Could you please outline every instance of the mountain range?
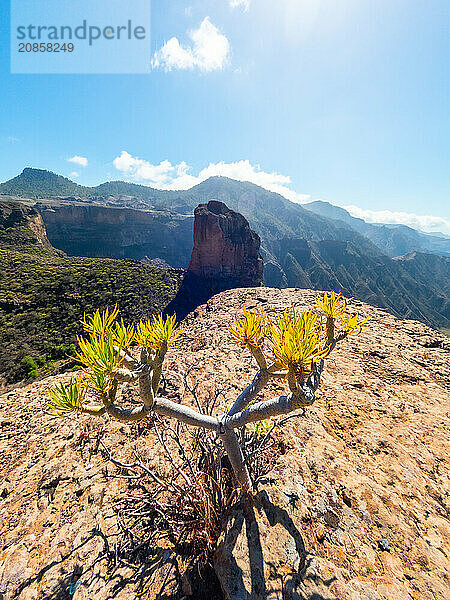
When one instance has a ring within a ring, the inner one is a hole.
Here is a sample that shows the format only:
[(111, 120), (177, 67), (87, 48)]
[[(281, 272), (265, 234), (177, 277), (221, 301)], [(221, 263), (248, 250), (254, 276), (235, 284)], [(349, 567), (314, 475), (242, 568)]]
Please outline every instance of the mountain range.
[(450, 239), (442, 234), (428, 234), (404, 225), (380, 224), (367, 223), (362, 219), (354, 217), (346, 210), (323, 201), (316, 201), (303, 205), (306, 209), (324, 217), (345, 223), (355, 230), (368, 238), (379, 248), (389, 256), (394, 257), (403, 255), (413, 251), (420, 251), (445, 256), (450, 256)]
[(185, 268), (189, 261), (192, 244), (193, 211), (197, 205), (216, 199), (245, 216), (262, 241), (261, 251), (265, 264), (265, 284), (271, 286), (337, 290), (383, 308), (400, 317), (418, 319), (436, 327), (450, 327), (450, 240), (425, 234), (404, 226), (388, 226), (369, 224), (353, 217), (345, 210), (323, 202), (300, 205), (251, 183), (220, 177), (213, 177), (187, 190), (175, 191), (156, 190), (147, 186), (119, 181), (108, 182), (95, 187), (80, 186), (68, 179), (48, 171), (26, 168), (20, 175), (0, 185), (0, 194), (5, 199), (20, 199), (31, 201), (42, 216), (51, 244), (69, 255), (97, 257), (145, 259), (162, 259), (171, 266)]

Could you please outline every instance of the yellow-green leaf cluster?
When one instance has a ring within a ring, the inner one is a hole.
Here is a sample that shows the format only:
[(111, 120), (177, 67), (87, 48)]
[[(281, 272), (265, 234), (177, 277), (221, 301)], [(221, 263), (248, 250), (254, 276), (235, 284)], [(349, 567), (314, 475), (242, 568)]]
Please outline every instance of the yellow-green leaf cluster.
[(102, 336), (111, 330), (117, 318), (119, 311), (117, 304), (110, 313), (108, 306), (103, 312), (97, 309), (93, 315), (84, 316), (83, 323), (83, 330), (90, 335)]
[(125, 325), (123, 319), (115, 322), (112, 330), (113, 334), (113, 340), (116, 346), (121, 349), (126, 350), (132, 345), (135, 340), (135, 328), (134, 324)]
[(347, 301), (343, 298), (341, 293), (336, 294), (333, 290), (329, 296), (327, 292), (325, 292), (322, 298), (318, 298), (317, 303), (327, 317), (332, 318), (336, 318), (341, 316), (346, 311), (347, 307)]
[(135, 338), (134, 338), (138, 345), (156, 352), (177, 346), (175, 343), (181, 332), (176, 321), (176, 315), (164, 317), (161, 314), (148, 320), (139, 322), (136, 327)]
[(256, 422), (255, 425), (255, 431), (256, 435), (260, 436), (265, 435), (270, 431), (273, 425), (273, 424), (271, 419), (267, 419), (265, 420)]
[[(256, 347), (273, 363), (267, 367), (270, 373), (275, 377), (286, 377), (291, 373), (298, 382), (308, 377), (317, 363), (330, 354), (338, 342), (350, 334), (358, 335), (368, 327), (363, 327), (368, 319), (360, 321), (358, 315), (347, 314), (347, 300), (334, 292), (326, 292), (316, 301), (322, 310), (322, 315), (309, 311), (299, 311), (294, 308), (288, 309), (279, 317), (272, 319), (262, 310), (251, 312), (244, 307), (243, 317), (235, 319), (233, 325), (227, 328), (235, 342), (248, 349), (254, 354)], [(335, 333), (335, 321), (341, 324), (341, 332)]]
[(340, 321), (343, 328), (349, 335), (357, 335), (369, 328), (369, 325), (364, 326), (368, 321), (371, 317), (368, 317), (358, 322), (358, 312), (354, 315), (349, 315), (345, 314), (340, 316)]
[(66, 417), (74, 413), (81, 412), (86, 389), (84, 381), (80, 378), (76, 378), (72, 377), (67, 385), (61, 383), (56, 385), (50, 392), (49, 402), (46, 403), (48, 409), (48, 413), (54, 416), (62, 417)]
[(112, 375), (120, 366), (123, 361), (123, 357), (118, 353), (114, 346), (114, 335), (112, 331), (109, 331), (103, 335), (90, 334), (89, 340), (78, 335), (77, 339), (79, 348), (76, 353), (76, 357), (82, 365), (96, 374)]
[(259, 347), (263, 344), (264, 339), (268, 332), (268, 320), (263, 310), (251, 312), (244, 307), (244, 314), (242, 318), (235, 318), (232, 326), (228, 327), (228, 330), (232, 336), (235, 342), (244, 347)]
[(61, 385), (56, 386), (50, 393), (50, 400), (49, 407), (55, 415), (64, 416), (71, 412), (82, 410), (83, 397), (87, 388), (95, 390), (102, 398), (103, 402), (111, 402), (109, 395), (114, 394), (117, 387), (117, 371), (121, 369), (128, 349), (135, 343), (154, 352), (165, 351), (174, 344), (180, 333), (175, 316), (168, 316), (164, 319), (161, 314), (149, 320), (134, 324), (126, 325), (122, 319), (118, 320), (118, 306), (111, 311), (107, 308), (102, 311), (98, 310), (92, 315), (84, 317), (83, 326), (87, 336), (77, 336), (78, 348), (75, 353), (75, 357), (86, 370), (84, 379), (72, 379), (67, 386)]
[(111, 312), (107, 308), (103, 311), (98, 310), (92, 315), (84, 316), (83, 325), (83, 329), (91, 337), (106, 337), (111, 331), (114, 344), (119, 348), (125, 350), (134, 342), (135, 331), (134, 324), (129, 325), (125, 325), (123, 319), (117, 320), (119, 310), (117, 304)]
[(269, 356), (280, 370), (284, 370), (295, 373), (297, 377), (305, 377), (310, 374), (314, 365), (327, 355), (328, 351), (327, 338), (321, 320), (312, 311), (306, 312), (299, 312), (291, 309), (285, 311), (282, 316), (278, 318), (272, 326), (269, 342), (270, 352)]
[[(317, 303), (327, 317), (328, 321), (338, 319), (344, 332), (349, 335), (358, 335), (368, 328), (370, 326), (364, 326), (371, 317), (358, 321), (359, 317), (358, 313), (352, 315), (347, 312), (347, 300), (342, 297), (341, 293), (337, 294), (333, 291), (329, 295), (326, 291), (323, 296), (324, 297), (318, 298)], [(332, 331), (334, 331), (334, 323), (332, 326)]]

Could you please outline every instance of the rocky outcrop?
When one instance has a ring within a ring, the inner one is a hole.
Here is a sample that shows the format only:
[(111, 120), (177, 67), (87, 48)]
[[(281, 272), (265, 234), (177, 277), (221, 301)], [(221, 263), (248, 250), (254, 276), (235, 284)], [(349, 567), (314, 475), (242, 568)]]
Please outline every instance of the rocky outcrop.
[(14, 250), (43, 251), (56, 255), (63, 255), (63, 253), (52, 247), (47, 237), (46, 230), (41, 216), (35, 208), (25, 204), (17, 202), (4, 202), (0, 201), (0, 250)]
[[(449, 340), (417, 321), (401, 321), (381, 310), (354, 300), (349, 308), (371, 318), (371, 328), (360, 337), (348, 339), (329, 360), (316, 403), (304, 415), (286, 422), (278, 431), (272, 469), (261, 483), (253, 506), (231, 513), (216, 558), (216, 567), (222, 583), (224, 598), (290, 600), (447, 600), (449, 587), (450, 523), (450, 489)], [(151, 548), (152, 554), (143, 559), (139, 553), (125, 560), (115, 552), (119, 523), (112, 507), (128, 491), (114, 469), (97, 450), (99, 434), (118, 460), (134, 463), (137, 455), (160, 474), (165, 466), (151, 423), (123, 424), (81, 415), (65, 422), (50, 417), (41, 410), (49, 388), (57, 381), (68, 381), (70, 374), (56, 376), (0, 397), (0, 592), (5, 600), (42, 600), (70, 598), (78, 600), (181, 598), (183, 559), (167, 544)], [(167, 397), (177, 401), (186, 367), (191, 365), (198, 401), (204, 406), (218, 389), (217, 415), (256, 374), (246, 352), (231, 341), (226, 327), (243, 307), (268, 309), (279, 314), (294, 303), (300, 310), (311, 307), (319, 293), (306, 290), (256, 288), (229, 290), (214, 297), (185, 319), (180, 347), (171, 349), (166, 360)], [(221, 596), (211, 591), (194, 597), (220, 600)], [(280, 393), (282, 388), (275, 385), (261, 399)], [(130, 406), (134, 404), (136, 390), (129, 389)], [(191, 395), (184, 401), (196, 404)]]
[(188, 269), (188, 273), (204, 279), (217, 281), (224, 289), (236, 287), (253, 287), (261, 284), (263, 276), (263, 261), (259, 254), (261, 240), (258, 235), (251, 230), (247, 220), (239, 213), (232, 211), (223, 203), (212, 199), (206, 204), (201, 204), (195, 209), (194, 232), (194, 246)]
[(194, 230), (194, 245), (188, 269), (177, 297), (167, 310), (183, 316), (218, 292), (239, 287), (253, 287), (262, 285), (264, 264), (260, 254), (260, 238), (250, 227), (247, 220), (241, 214), (231, 210), (222, 202), (212, 200), (205, 204), (201, 204), (195, 209)]

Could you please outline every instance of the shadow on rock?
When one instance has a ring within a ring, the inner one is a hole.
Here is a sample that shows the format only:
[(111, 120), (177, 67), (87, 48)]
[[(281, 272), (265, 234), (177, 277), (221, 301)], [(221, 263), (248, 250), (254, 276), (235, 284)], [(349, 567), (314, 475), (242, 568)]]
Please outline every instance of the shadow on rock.
[(17, 598), (26, 590), (35, 584), (40, 584), (44, 578), (51, 579), (49, 576), (52, 569), (59, 568), (60, 573), (64, 571), (64, 565), (95, 538), (101, 538), (103, 544), (103, 548), (93, 560), (88, 569), (84, 569), (78, 562), (70, 571), (67, 575), (60, 578), (53, 587), (52, 591), (46, 593), (47, 600), (64, 600), (72, 597), (78, 586), (81, 576), (93, 570), (97, 563), (108, 556), (109, 550), (109, 546), (107, 537), (100, 529), (94, 529), (89, 536), (67, 553), (62, 555), (59, 560), (53, 560), (44, 567), (35, 575), (24, 580), (20, 584), (12, 593), (11, 598)]
[(335, 579), (324, 580), (320, 577), (314, 557), (307, 552), (302, 534), (287, 510), (274, 504), (266, 490), (261, 490), (253, 500), (237, 505), (230, 516), (215, 557), (215, 568), (221, 584), (225, 600), (336, 600), (327, 589)]

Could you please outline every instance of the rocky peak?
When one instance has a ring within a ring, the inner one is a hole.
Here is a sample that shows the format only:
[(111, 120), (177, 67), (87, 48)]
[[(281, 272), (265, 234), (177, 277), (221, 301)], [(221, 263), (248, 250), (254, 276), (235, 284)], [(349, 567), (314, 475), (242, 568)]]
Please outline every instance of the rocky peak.
[(226, 289), (257, 287), (261, 285), (263, 280), (263, 260), (259, 254), (261, 241), (258, 235), (252, 230), (244, 216), (230, 209), (223, 202), (211, 200), (206, 204), (201, 204), (194, 210), (194, 246), (188, 268), (181, 287), (176, 297), (166, 310), (169, 314), (174, 312), (181, 318), (200, 304), (204, 303), (213, 295)]
[(255, 232), (251, 230), (247, 220), (240, 214), (231, 210), (223, 203), (216, 200), (212, 200), (205, 204), (200, 204), (195, 210), (194, 233), (194, 246), (188, 270), (189, 273), (201, 278), (215, 280), (220, 288), (227, 289), (234, 287), (252, 287), (261, 285), (263, 276), (263, 261), (259, 254), (260, 246), (260, 238)]

